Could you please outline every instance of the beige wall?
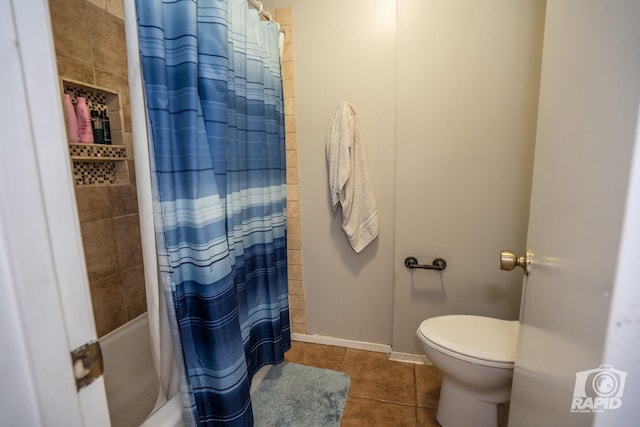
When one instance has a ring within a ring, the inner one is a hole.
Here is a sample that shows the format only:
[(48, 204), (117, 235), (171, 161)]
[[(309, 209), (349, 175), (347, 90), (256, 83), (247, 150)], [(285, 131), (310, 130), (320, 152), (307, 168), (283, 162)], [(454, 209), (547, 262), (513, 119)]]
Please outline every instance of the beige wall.
[[(448, 314), (476, 314), (508, 319), (518, 319), (523, 274), (520, 270), (505, 272), (498, 269), (500, 249), (510, 249), (522, 254), (525, 249), (535, 137), (538, 92), (545, 5), (540, 0), (491, 0), (480, 2), (472, 0), (440, 1), (398, 0), (398, 87), (396, 228), (395, 267), (396, 271), (393, 346), (396, 351), (419, 352), (414, 332), (421, 321), (432, 316)], [(443, 274), (427, 271), (410, 271), (402, 267), (404, 258), (411, 255), (428, 264), (437, 256), (445, 257), (449, 265)]]
[[(500, 249), (524, 250), (529, 199), (544, 11), (544, 2), (495, 0), (489, 2), (420, 0), (338, 1), (266, 0), (267, 7), (293, 6), (295, 41), (298, 153), (303, 243), (304, 282), (306, 298), (307, 333), (388, 344), (398, 351), (420, 353), (414, 331), (421, 320), (438, 314), (469, 313), (516, 319), (518, 313), (522, 274), (501, 272), (497, 262)], [(340, 217), (333, 217), (329, 205), (324, 147), (328, 121), (337, 105), (346, 99), (359, 110), (381, 222), (380, 238), (359, 255), (352, 252), (340, 228)], [(450, 265), (444, 275), (426, 271), (408, 272), (401, 261), (411, 254), (428, 264), (435, 256), (444, 256)]]
[[(395, 129), (395, 2), (342, 1), (332, 0), (320, 2), (300, 1), (264, 1), (267, 8), (293, 5), (294, 38), (296, 73), (297, 136), (302, 233), (307, 333), (372, 342), (390, 344), (392, 328), (393, 266), (395, 215), (394, 211)], [(328, 123), (334, 111), (343, 100), (352, 103), (359, 112), (364, 142), (367, 146), (374, 191), (379, 211), (380, 237), (358, 255), (352, 250), (341, 228), (341, 217), (332, 214), (328, 198), (325, 146), (325, 140)]]

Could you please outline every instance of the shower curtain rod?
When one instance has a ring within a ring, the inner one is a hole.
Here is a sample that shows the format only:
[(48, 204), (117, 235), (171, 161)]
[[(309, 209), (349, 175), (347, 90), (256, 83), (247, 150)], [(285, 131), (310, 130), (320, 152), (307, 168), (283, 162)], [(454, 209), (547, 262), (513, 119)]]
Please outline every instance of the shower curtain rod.
[(257, 0), (247, 0), (250, 5), (257, 9), (259, 14), (266, 18), (267, 20), (276, 24), (278, 28), (278, 30), (283, 32), (281, 29), (280, 24), (274, 20), (272, 16), (268, 11), (264, 10), (264, 6), (263, 6), (262, 2), (261, 2)]

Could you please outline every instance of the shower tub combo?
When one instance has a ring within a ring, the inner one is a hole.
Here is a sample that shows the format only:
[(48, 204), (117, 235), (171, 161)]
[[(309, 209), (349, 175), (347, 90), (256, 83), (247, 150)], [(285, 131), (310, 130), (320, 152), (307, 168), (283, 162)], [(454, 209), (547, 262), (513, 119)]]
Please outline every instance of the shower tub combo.
[[(104, 379), (112, 427), (184, 427), (181, 394), (177, 394), (158, 408), (156, 403), (159, 389), (159, 383), (151, 353), (148, 315), (145, 313), (101, 338), (100, 342), (104, 363)], [(253, 395), (272, 365), (265, 365), (252, 378), (250, 393)]]
[(148, 317), (145, 313), (108, 334), (100, 339), (104, 363), (104, 379), (112, 427), (183, 427), (181, 397), (179, 393), (173, 398), (157, 409), (156, 404), (159, 388), (158, 379), (151, 353)]

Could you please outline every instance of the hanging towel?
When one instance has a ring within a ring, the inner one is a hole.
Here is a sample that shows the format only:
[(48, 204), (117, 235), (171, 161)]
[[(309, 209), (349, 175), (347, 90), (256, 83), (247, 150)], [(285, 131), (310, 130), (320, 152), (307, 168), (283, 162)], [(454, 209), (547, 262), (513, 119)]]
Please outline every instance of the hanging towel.
[(343, 218), (342, 227), (347, 236), (354, 251), (358, 253), (377, 237), (379, 233), (376, 203), (371, 187), (371, 181), (368, 169), (365, 146), (361, 140), (358, 120), (356, 110), (349, 104), (345, 102), (336, 110), (331, 120), (327, 137), (326, 149), (329, 174), (329, 183), (331, 204), (335, 213), (339, 204), (342, 208)]

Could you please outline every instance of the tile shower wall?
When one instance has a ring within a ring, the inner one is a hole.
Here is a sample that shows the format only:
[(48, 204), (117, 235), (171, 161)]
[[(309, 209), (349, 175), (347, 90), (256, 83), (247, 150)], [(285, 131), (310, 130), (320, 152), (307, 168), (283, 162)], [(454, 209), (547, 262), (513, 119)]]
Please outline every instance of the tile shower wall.
[(285, 33), (284, 47), (282, 59), (282, 72), (285, 108), (286, 148), (287, 174), (286, 178), (287, 184), (288, 257), (289, 294), (292, 333), (306, 333), (305, 299), (303, 281), (302, 252), (301, 218), (300, 213), (297, 148), (295, 77), (293, 50), (293, 23), (291, 6), (269, 11)]
[[(120, 185), (77, 187), (76, 194), (98, 335), (102, 336), (146, 311), (143, 269), (136, 197), (127, 72), (122, 0), (49, 0), (58, 69), (60, 78), (107, 88), (119, 94), (122, 106), (122, 117), (116, 118), (124, 128), (124, 143), (128, 156), (129, 183)], [(282, 70), (285, 102), (288, 208), (289, 287), (292, 332), (306, 333), (305, 307), (302, 268), (302, 247), (298, 179), (292, 12), (290, 7), (270, 11), (285, 31), (285, 39)]]
[(121, 114), (111, 117), (112, 129), (123, 129), (124, 140), (118, 143), (125, 146), (129, 173), (126, 182), (113, 185), (88, 185), (76, 188), (76, 196), (97, 332), (100, 337), (138, 316), (146, 311), (144, 280), (134, 169), (134, 156), (132, 144), (130, 110), (122, 0), (50, 0), (49, 4), (59, 76), (63, 79), (105, 88), (118, 93), (121, 105)]

